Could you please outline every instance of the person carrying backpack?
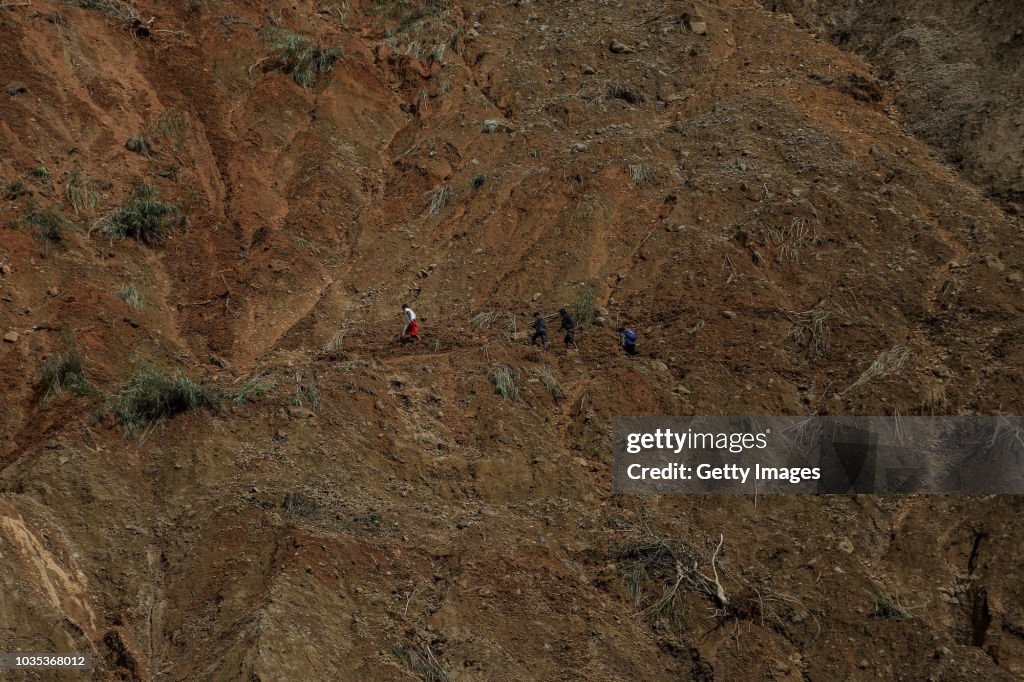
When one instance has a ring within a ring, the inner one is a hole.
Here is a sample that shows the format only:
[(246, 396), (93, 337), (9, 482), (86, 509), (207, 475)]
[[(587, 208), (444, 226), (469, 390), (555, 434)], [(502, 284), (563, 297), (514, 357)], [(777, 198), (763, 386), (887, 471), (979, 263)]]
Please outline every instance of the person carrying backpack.
[(565, 331), (564, 343), (567, 349), (570, 345), (577, 349), (574, 338), (576, 330), (576, 324), (565, 307), (562, 307), (559, 312), (561, 317), (561, 330)]
[(419, 337), (419, 331), (418, 324), (415, 312), (406, 304), (402, 304), (404, 324), (403, 330), (400, 336), (401, 342), (418, 341)]
[(534, 313), (534, 320), (531, 326), (535, 330), (531, 338), (531, 346), (535, 345), (538, 338), (542, 343), (543, 350), (548, 350), (548, 341), (546, 321), (539, 311)]
[(633, 330), (624, 326), (619, 328), (620, 336), (620, 341), (625, 353), (629, 356), (634, 356), (637, 354), (636, 343), (638, 339), (638, 334)]

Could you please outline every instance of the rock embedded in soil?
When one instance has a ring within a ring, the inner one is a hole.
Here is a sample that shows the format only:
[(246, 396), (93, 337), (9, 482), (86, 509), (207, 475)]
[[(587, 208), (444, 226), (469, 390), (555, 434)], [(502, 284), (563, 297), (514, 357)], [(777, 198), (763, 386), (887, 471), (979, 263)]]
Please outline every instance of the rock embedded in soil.
[(8, 331), (3, 337), (3, 341), (9, 343), (15, 343), (19, 340), (20, 336), (17, 332), (13, 331)]

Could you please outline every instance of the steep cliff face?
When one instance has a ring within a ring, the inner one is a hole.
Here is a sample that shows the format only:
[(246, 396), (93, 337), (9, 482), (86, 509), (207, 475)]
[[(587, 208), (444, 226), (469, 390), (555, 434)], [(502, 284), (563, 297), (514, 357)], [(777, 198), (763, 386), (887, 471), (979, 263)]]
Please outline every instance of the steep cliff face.
[[(1019, 677), (1024, 667), (1019, 501), (1001, 498), (623, 498), (610, 495), (610, 417), (622, 414), (1007, 414), (1021, 412), (1021, 219), (990, 199), (1020, 191), (1011, 151), (999, 156), (998, 136), (1012, 137), (1012, 87), (996, 47), (971, 60), (986, 78), (957, 80), (947, 61), (922, 50), (908, 71), (900, 47), (851, 30), (847, 51), (801, 27), (821, 23), (839, 40), (861, 5), (717, 3), (419, 2), (133, 4), (82, 0), (0, 8), (0, 190), (0, 582), (0, 651), (91, 650), (97, 679), (518, 679), (928, 677)], [(551, 313), (568, 303), (588, 317), (574, 350), (529, 348), (524, 331), (534, 309)], [(708, 564), (717, 545), (730, 608), (677, 578), (676, 561)], [(943, 163), (950, 129), (967, 116), (993, 150), (955, 168)], [(404, 301), (417, 310), (425, 338), (415, 347), (396, 344)], [(613, 328), (627, 321), (640, 331), (641, 358), (621, 358)], [(977, 87), (990, 115), (944, 93)], [(914, 80), (926, 66), (951, 79)], [(946, 117), (927, 121), (927, 101)]]
[(904, 116), (908, 130), (940, 152), (943, 158), (960, 168), (966, 177), (996, 196), (1018, 204), (1024, 200), (1024, 119), (1020, 113), (1024, 105), (1024, 7), (1015, 2), (964, 2), (944, 1), (923, 3), (894, 0), (864, 3), (847, 0), (777, 0), (771, 4), (776, 11), (791, 12), (801, 25), (808, 26), (842, 46), (865, 56), (894, 90), (894, 100)]

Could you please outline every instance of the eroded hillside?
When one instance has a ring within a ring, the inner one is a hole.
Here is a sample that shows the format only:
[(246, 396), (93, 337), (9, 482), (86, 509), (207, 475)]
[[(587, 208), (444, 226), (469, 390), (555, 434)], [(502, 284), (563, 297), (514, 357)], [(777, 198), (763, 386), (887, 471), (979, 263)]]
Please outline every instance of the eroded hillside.
[[(748, 1), (637, 3), (394, 1), (289, 4), (204, 1), (163, 4), (82, 0), (0, 8), (0, 176), (5, 194), (0, 210), (0, 481), (0, 651), (92, 651), (95, 679), (809, 679), (858, 678), (1015, 679), (1024, 672), (1024, 607), (1018, 558), (1021, 504), (1016, 498), (623, 498), (610, 495), (610, 417), (623, 414), (1020, 414), (1022, 224), (916, 137), (883, 73), (776, 12)], [(531, 312), (572, 304), (598, 318), (579, 334), (579, 351), (530, 349), (524, 333)], [(152, 375), (190, 377), (210, 397), (167, 419), (147, 420), (137, 398)], [(706, 567), (718, 543), (727, 607), (694, 584), (671, 592), (680, 560)], [(415, 347), (397, 345), (403, 301), (419, 312), (425, 339)], [(642, 358), (620, 358), (614, 328), (627, 320), (640, 330)], [(518, 396), (495, 392), (500, 371), (513, 375)]]

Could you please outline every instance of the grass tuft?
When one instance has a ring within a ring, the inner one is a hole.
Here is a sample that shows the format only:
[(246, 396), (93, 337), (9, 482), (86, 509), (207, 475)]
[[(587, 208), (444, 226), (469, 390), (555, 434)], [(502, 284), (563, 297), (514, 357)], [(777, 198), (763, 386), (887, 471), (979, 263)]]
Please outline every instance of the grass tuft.
[(534, 373), (555, 401), (561, 400), (565, 396), (557, 380), (548, 366), (545, 365), (537, 369)]
[(417, 647), (406, 646), (401, 643), (396, 643), (393, 648), (393, 652), (396, 657), (424, 680), (428, 682), (450, 682), (451, 678), (446, 671), (442, 668), (428, 645)]
[(178, 205), (160, 201), (154, 187), (147, 184), (140, 184), (126, 204), (100, 220), (96, 225), (112, 239), (134, 238), (138, 241), (151, 245), (159, 242), (168, 230), (183, 225), (187, 222)]
[(36, 227), (35, 238), (49, 242), (60, 242), (63, 238), (63, 231), (68, 225), (67, 217), (55, 206), (41, 208), (33, 202), (29, 202), (29, 210), (21, 220), (22, 224)]
[(520, 394), (519, 389), (516, 383), (516, 374), (514, 369), (506, 366), (497, 368), (492, 371), (491, 377), (496, 393), (511, 402), (518, 402), (520, 398)]
[(119, 290), (119, 295), (133, 310), (141, 310), (144, 304), (144, 298), (141, 292), (132, 284), (126, 284)]
[(655, 169), (649, 165), (641, 164), (631, 164), (627, 166), (631, 183), (635, 186), (641, 186), (654, 183), (657, 179), (657, 175)]
[(884, 593), (878, 595), (875, 601), (872, 616), (876, 618), (890, 620), (911, 620), (913, 616), (908, 607), (901, 603), (901, 598), (899, 594), (888, 594)]
[(95, 182), (85, 177), (81, 170), (76, 168), (69, 173), (65, 190), (65, 197), (74, 210), (76, 214), (95, 209), (100, 203), (102, 196)]
[(427, 191), (424, 195), (429, 201), (427, 216), (433, 215), (444, 209), (451, 197), (451, 190), (450, 186), (446, 184), (431, 190)]
[(257, 376), (246, 381), (236, 394), (232, 398), (233, 402), (238, 405), (242, 405), (246, 403), (250, 400), (258, 398), (266, 394), (276, 386), (273, 382), (263, 381)]
[(84, 368), (84, 360), (81, 354), (75, 346), (71, 346), (65, 352), (52, 355), (45, 363), (41, 371), (41, 381), (46, 390), (44, 402), (59, 396), (66, 390), (83, 395), (91, 394), (94, 390), (85, 377)]
[(195, 410), (201, 407), (214, 407), (216, 402), (212, 392), (194, 382), (179, 371), (172, 376), (165, 375), (148, 363), (143, 363), (130, 382), (115, 398), (113, 407), (114, 415), (124, 429), (127, 438), (151, 422)]
[(590, 325), (598, 317), (594, 294), (592, 290), (586, 290), (580, 294), (576, 301), (567, 306), (572, 317), (577, 326)]
[(296, 84), (306, 87), (313, 87), (318, 76), (331, 70), (335, 61), (344, 57), (340, 47), (336, 46), (325, 47), (317, 44), (309, 38), (291, 31), (280, 30), (273, 33), (273, 48), (277, 54), (276, 69), (284, 73), (290, 74)]
[(902, 346), (897, 346), (880, 354), (852, 385), (843, 392), (845, 394), (870, 382), (893, 374), (903, 366), (911, 355), (910, 349)]

